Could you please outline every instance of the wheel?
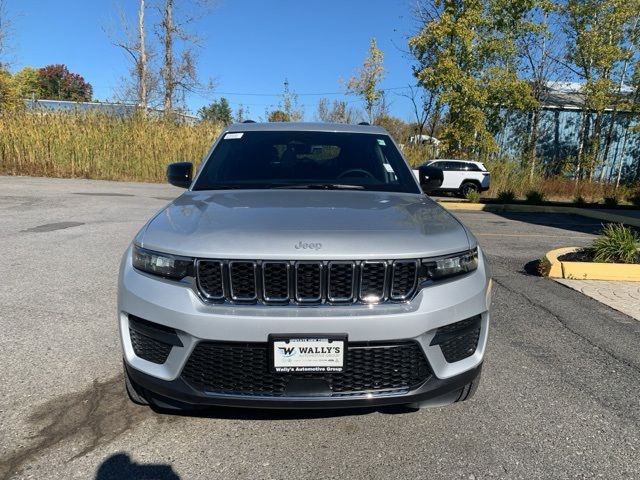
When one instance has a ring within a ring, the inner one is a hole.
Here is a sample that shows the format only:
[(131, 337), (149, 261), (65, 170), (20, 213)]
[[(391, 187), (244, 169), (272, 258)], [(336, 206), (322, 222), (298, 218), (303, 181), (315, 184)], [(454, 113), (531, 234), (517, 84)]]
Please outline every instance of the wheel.
[(123, 360), (123, 365), (125, 384), (126, 391), (131, 401), (136, 404), (141, 405), (149, 405), (148, 401), (145, 397), (143, 393), (143, 389), (139, 386), (134, 383), (129, 374)]
[(479, 191), (479, 187), (476, 183), (467, 181), (462, 184), (459, 190), (459, 192), (462, 197), (466, 197), (469, 193), (473, 192), (477, 192)]

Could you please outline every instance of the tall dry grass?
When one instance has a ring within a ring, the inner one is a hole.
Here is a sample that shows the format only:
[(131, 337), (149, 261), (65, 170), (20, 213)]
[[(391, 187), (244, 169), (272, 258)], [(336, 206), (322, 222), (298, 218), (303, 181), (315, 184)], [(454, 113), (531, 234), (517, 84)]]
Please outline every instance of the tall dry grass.
[(163, 182), (167, 164), (176, 161), (191, 161), (198, 163), (209, 148), (220, 131), (218, 126), (207, 123), (189, 125), (137, 116), (129, 118), (118, 118), (94, 112), (87, 113), (49, 112), (43, 113), (8, 112), (0, 114), (0, 174), (159, 182)]

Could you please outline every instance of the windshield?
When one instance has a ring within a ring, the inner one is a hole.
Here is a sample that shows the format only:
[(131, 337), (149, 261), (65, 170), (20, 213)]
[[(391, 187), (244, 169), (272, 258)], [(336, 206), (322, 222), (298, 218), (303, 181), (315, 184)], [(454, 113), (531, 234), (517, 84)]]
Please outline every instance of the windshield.
[(192, 190), (205, 190), (239, 188), (245, 189), (292, 188), (343, 189), (420, 193), (409, 169), (388, 135), (328, 132), (280, 131), (228, 132), (220, 141), (207, 160)]

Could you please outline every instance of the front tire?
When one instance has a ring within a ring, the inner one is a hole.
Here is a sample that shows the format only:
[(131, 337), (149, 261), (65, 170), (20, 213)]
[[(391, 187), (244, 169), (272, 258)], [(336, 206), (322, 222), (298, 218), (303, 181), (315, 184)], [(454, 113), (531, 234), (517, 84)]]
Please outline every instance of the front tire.
[(131, 401), (136, 404), (141, 405), (148, 406), (149, 402), (144, 395), (143, 389), (134, 382), (131, 378), (123, 361), (124, 378), (125, 382), (125, 388), (128, 395)]
[(463, 197), (466, 197), (469, 193), (474, 192), (479, 192), (479, 187), (476, 183), (466, 181), (468, 182), (463, 182), (459, 190), (459, 194)]

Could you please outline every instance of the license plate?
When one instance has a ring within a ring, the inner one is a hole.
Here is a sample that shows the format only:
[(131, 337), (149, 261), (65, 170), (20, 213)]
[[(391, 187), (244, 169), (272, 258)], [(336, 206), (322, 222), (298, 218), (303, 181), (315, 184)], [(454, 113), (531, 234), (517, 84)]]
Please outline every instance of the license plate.
[(343, 371), (346, 345), (346, 336), (298, 337), (289, 338), (277, 337), (271, 337), (271, 347), (272, 371), (279, 373), (339, 373)]

